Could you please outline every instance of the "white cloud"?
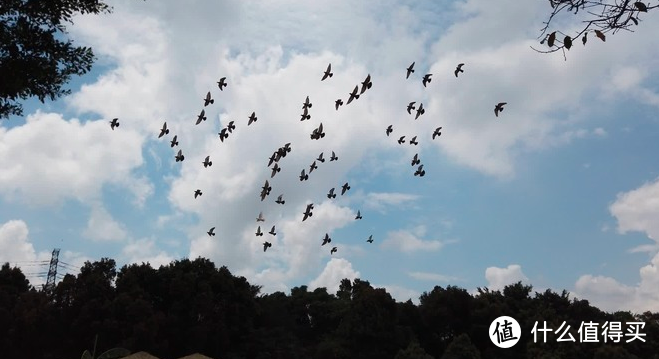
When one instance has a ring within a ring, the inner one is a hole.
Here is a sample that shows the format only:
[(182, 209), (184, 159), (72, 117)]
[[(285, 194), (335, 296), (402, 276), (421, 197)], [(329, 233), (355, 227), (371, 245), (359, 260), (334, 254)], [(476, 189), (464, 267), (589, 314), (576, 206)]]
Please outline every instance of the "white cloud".
[(494, 267), (488, 267), (485, 272), (485, 277), (488, 282), (487, 287), (492, 290), (503, 290), (508, 285), (513, 284), (519, 281), (526, 284), (529, 280), (523, 272), (520, 265), (512, 264), (504, 268)]
[(379, 288), (384, 288), (392, 297), (394, 299), (398, 302), (405, 302), (411, 299), (413, 303), (419, 305), (419, 298), (421, 295), (421, 293), (415, 290), (396, 285), (375, 285), (372, 287)]
[(386, 238), (381, 245), (382, 248), (395, 249), (407, 253), (422, 251), (436, 251), (441, 249), (446, 243), (439, 240), (426, 240), (419, 238), (424, 236), (426, 231), (424, 226), (420, 226), (411, 231), (407, 230), (401, 230), (390, 232), (388, 233)]
[(175, 259), (164, 251), (159, 249), (155, 240), (150, 238), (144, 238), (136, 240), (130, 240), (128, 244), (122, 249), (122, 254), (127, 263), (150, 263), (153, 268), (157, 268), (163, 265), (167, 265)]
[(341, 280), (346, 278), (352, 281), (355, 279), (360, 277), (360, 273), (354, 270), (351, 263), (347, 260), (342, 258), (332, 258), (327, 264), (319, 276), (310, 282), (309, 286), (311, 290), (321, 287), (327, 288), (328, 293), (336, 293), (339, 288)]
[(124, 226), (113, 219), (109, 212), (105, 209), (101, 203), (97, 203), (92, 206), (91, 212), (86, 229), (81, 233), (86, 237), (98, 241), (123, 241), (127, 236)]

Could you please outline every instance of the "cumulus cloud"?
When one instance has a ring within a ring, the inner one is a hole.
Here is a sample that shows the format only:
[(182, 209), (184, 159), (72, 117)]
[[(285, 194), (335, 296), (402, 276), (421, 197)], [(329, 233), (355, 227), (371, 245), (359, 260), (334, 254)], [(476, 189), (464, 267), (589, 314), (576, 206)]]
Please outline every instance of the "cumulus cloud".
[(425, 236), (426, 230), (424, 226), (419, 226), (412, 230), (399, 230), (388, 233), (386, 238), (381, 245), (382, 248), (398, 250), (407, 253), (411, 253), (421, 251), (438, 251), (447, 243), (436, 239), (432, 240), (425, 240), (420, 237)]
[(354, 270), (351, 263), (347, 260), (342, 258), (332, 258), (327, 263), (325, 267), (318, 277), (311, 281), (309, 285), (310, 289), (315, 289), (321, 287), (327, 288), (328, 293), (336, 293), (339, 289), (341, 280), (346, 278), (352, 281), (355, 279), (360, 277), (360, 273)]
[(167, 265), (175, 259), (164, 251), (159, 249), (154, 239), (150, 238), (143, 238), (136, 240), (132, 240), (122, 249), (122, 253), (127, 263), (150, 263), (153, 268), (157, 268), (163, 265)]
[(83, 232), (83, 236), (87, 237), (93, 240), (102, 241), (121, 241), (125, 239), (127, 235), (123, 225), (114, 220), (108, 211), (104, 208), (102, 204), (98, 203), (93, 205), (86, 229)]
[(521, 265), (511, 264), (504, 268), (494, 267), (488, 267), (485, 272), (485, 276), (488, 283), (487, 287), (492, 290), (503, 290), (506, 286), (520, 281), (525, 284), (528, 284), (529, 279), (522, 271)]

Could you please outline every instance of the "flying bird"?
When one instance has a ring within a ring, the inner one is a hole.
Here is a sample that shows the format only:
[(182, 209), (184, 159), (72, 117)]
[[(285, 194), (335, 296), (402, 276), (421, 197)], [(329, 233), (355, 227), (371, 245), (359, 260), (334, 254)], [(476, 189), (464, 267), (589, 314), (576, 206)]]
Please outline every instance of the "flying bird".
[(335, 106), (336, 110), (338, 110), (340, 106), (344, 105), (343, 104), (343, 101), (341, 99), (337, 99), (335, 102)]
[(416, 140), (417, 136), (414, 136), (409, 142), (410, 145), (418, 145), (418, 142)]
[(204, 107), (209, 106), (207, 105), (212, 104), (214, 103), (214, 99), (211, 98), (211, 94), (209, 90), (204, 100)]
[(257, 222), (264, 222), (265, 220), (263, 216), (263, 214), (261, 211), (256, 219)]
[(434, 140), (436, 136), (441, 136), (441, 132), (440, 132), (442, 128), (443, 127), (439, 127), (435, 129), (432, 135), (432, 139)]
[(215, 227), (213, 227), (206, 233), (210, 236), (215, 236), (214, 229), (215, 231)]
[(415, 154), (412, 160), (411, 165), (411, 166), (415, 166), (420, 164), (420, 160), (418, 154), (419, 153)]
[(275, 225), (273, 225), (271, 229), (268, 233), (274, 236), (276, 236), (275, 227)]
[(499, 112), (503, 112), (504, 108), (502, 107), (508, 103), (505, 102), (499, 102), (495, 107), (494, 112), (496, 117), (498, 117)]
[(316, 161), (313, 161), (311, 165), (310, 166), (309, 173), (312, 173), (314, 169), (317, 169), (318, 167), (316, 163)]
[(349, 185), (347, 181), (342, 187), (341, 195), (343, 195), (349, 190), (350, 190), (351, 187)]
[(177, 136), (176, 134), (170, 142), (170, 145), (173, 149), (173, 147), (178, 145), (179, 144), (177, 140)]
[(337, 252), (337, 247), (333, 247), (330, 252), (331, 255), (336, 252)]
[(310, 136), (310, 138), (313, 140), (318, 140), (325, 137), (325, 133), (323, 131), (323, 125), (321, 122), (319, 126), (316, 130), (315, 128)]
[(355, 218), (355, 220), (359, 220), (362, 219), (362, 215), (361, 214), (359, 209)]
[(203, 194), (201, 190), (199, 189), (198, 189), (194, 191), (194, 198), (196, 199), (197, 197), (202, 195)]
[(248, 125), (248, 126), (252, 124), (252, 123), (257, 121), (257, 118), (254, 111), (250, 116), (249, 118)]
[(308, 114), (308, 110), (306, 107), (303, 111), (303, 115), (302, 113), (300, 122), (301, 121), (309, 120), (311, 117), (312, 116)]
[(423, 177), (425, 174), (425, 170), (423, 170), (423, 165), (420, 165), (415, 172), (414, 175), (415, 176)]
[(373, 239), (372, 237), (374, 236), (370, 235), (369, 236), (369, 237), (366, 241), (369, 243), (373, 243)]
[(255, 234), (257, 236), (263, 236), (263, 231), (262, 233), (261, 229), (259, 225)]
[(169, 129), (167, 129), (167, 124), (165, 121), (161, 130), (160, 129), (160, 133), (158, 137), (159, 138), (160, 138), (166, 134), (169, 134)]
[(333, 74), (331, 71), (331, 63), (330, 63), (327, 68), (324, 72), (323, 76), (321, 80), (322, 81), (328, 78), (329, 76), (330, 78), (334, 75)]
[(210, 161), (210, 156), (206, 156), (205, 160), (204, 160), (203, 164), (205, 168), (211, 166), (212, 166), (212, 161)]
[(119, 127), (120, 125), (119, 121), (118, 123), (118, 118), (114, 118), (114, 120), (113, 118), (111, 122), (110, 120), (111, 128), (113, 131), (115, 127)]
[(228, 84), (225, 82), (226, 78), (227, 77), (222, 77), (218, 83), (217, 81), (218, 86), (221, 91), (223, 91), (223, 87), (226, 87)]
[(312, 107), (312, 103), (310, 103), (309, 98), (309, 96), (307, 96), (305, 102), (303, 104), (303, 109), (311, 108)]
[(303, 181), (308, 180), (308, 174), (305, 174), (305, 170), (303, 168), (299, 177), (300, 181)]
[(268, 194), (269, 196), (270, 190), (271, 192), (271, 187), (269, 184), (268, 180), (266, 180), (263, 187), (260, 195), (261, 199), (262, 202)]
[(276, 162), (278, 152), (276, 151), (270, 156), (269, 161), (267, 167), (269, 167), (275, 162)]
[(270, 247), (272, 247), (272, 244), (271, 243), (266, 241), (266, 242), (263, 243), (264, 248), (264, 252)]
[(331, 188), (327, 195), (328, 199), (331, 199), (336, 197), (336, 194), (334, 192), (335, 188)]
[(275, 175), (277, 173), (281, 171), (281, 169), (278, 165), (276, 162), (272, 169), (271, 176), (272, 179)]
[(196, 122), (196, 125), (199, 125), (202, 121), (206, 121), (207, 117), (205, 115), (205, 111), (203, 108), (200, 113)]
[(432, 74), (425, 74), (422, 81), (424, 87), (426, 87), (427, 83), (429, 83), (433, 80), (431, 78)]
[(182, 149), (181, 151), (180, 149), (175, 157), (176, 162), (180, 162), (184, 160), (184, 155), (182, 153)]
[(326, 162), (325, 161), (325, 159), (323, 157), (323, 153), (322, 151), (316, 160), (322, 163)]
[(275, 203), (283, 205), (284, 203), (285, 205), (285, 200), (283, 200), (283, 194), (278, 196), (276, 201), (275, 202)]
[(424, 114), (425, 113), (425, 109), (423, 109), (423, 104), (421, 103), (418, 108), (417, 111), (417, 113), (415, 117), (415, 120), (419, 118), (419, 116)]
[(224, 140), (224, 139), (228, 138), (229, 134), (227, 132), (227, 128), (223, 128), (218, 134), (221, 141), (222, 143)]
[(405, 136), (401, 136), (398, 140), (398, 144), (401, 144), (405, 143)]
[(313, 204), (308, 204), (304, 213), (303, 212), (304, 217), (303, 217), (302, 221), (305, 221), (307, 218), (312, 216), (313, 214), (311, 211), (313, 207)]
[(393, 131), (393, 126), (391, 125), (389, 125), (386, 130), (386, 135), (389, 136)]
[(357, 84), (351, 93), (349, 93), (350, 96), (346, 104), (346, 105), (351, 103), (353, 100), (354, 99), (359, 99), (359, 97), (360, 95), (356, 93), (359, 91), (359, 87)]
[(235, 130), (235, 126), (234, 121), (230, 121), (227, 126), (227, 129), (229, 133), (232, 133), (233, 130)]
[(362, 87), (360, 93), (361, 94), (363, 94), (366, 90), (371, 88), (372, 86), (371, 77), (369, 73), (366, 78), (362, 83)]
[(462, 70), (462, 68), (464, 65), (464, 63), (459, 63), (461, 64), (458, 64), (454, 72), (455, 77), (457, 78), (459, 73), (464, 72), (464, 70)]
[(325, 244), (331, 243), (331, 238), (330, 238), (328, 233), (327, 232), (322, 240), (323, 240), (323, 241), (321, 245), (322, 246), (327, 245)]
[(336, 156), (334, 151), (332, 151), (332, 154), (330, 158), (330, 162), (338, 160), (338, 157)]
[(414, 110), (415, 110), (415, 106), (413, 105), (417, 102), (413, 101), (408, 104), (407, 109), (408, 114), (411, 114), (411, 111)]
[(408, 79), (411, 74), (415, 72), (413, 68), (414, 68), (415, 62), (414, 62), (407, 68), (407, 72), (406, 79)]

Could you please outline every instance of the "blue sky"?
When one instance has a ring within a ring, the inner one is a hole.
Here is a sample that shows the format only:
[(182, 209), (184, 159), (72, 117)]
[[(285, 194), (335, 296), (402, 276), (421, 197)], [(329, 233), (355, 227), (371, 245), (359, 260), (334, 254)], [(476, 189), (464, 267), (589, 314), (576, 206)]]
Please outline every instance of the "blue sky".
[[(325, 286), (335, 291), (341, 278), (361, 278), (388, 289), (397, 300), (414, 299), (435, 285), (457, 285), (471, 291), (486, 286), (496, 290), (519, 280), (540, 289), (566, 290), (607, 310), (659, 311), (659, 210), (657, 92), (658, 24), (644, 21), (635, 33), (621, 33), (573, 47), (565, 62), (561, 53), (542, 55), (530, 50), (549, 6), (530, 2), (473, 0), (414, 4), (408, 1), (318, 2), (288, 1), (140, 2), (113, 0), (114, 14), (76, 19), (70, 33), (77, 42), (94, 47), (98, 60), (92, 72), (71, 82), (72, 95), (54, 102), (26, 101), (24, 117), (12, 117), (0, 125), (0, 260), (22, 265), (28, 274), (47, 270), (32, 263), (48, 260), (53, 247), (61, 248), (61, 260), (78, 268), (85, 261), (111, 257), (121, 264), (146, 261), (157, 267), (183, 257), (206, 257), (272, 292), (300, 285)], [(374, 86), (349, 105), (334, 110), (334, 101), (346, 95), (370, 73)], [(292, 153), (279, 162), (283, 170), (272, 179), (266, 164), (271, 152), (291, 141)], [(333, 149), (340, 160), (323, 163), (302, 183), (296, 177), (323, 151), (327, 159)], [(262, 210), (266, 219), (264, 231), (276, 224), (278, 236), (255, 237), (256, 218)], [(186, 160), (176, 164), (168, 141), (177, 133)], [(209, 120), (194, 126), (207, 90), (216, 101), (205, 109)], [(410, 101), (424, 104), (427, 112), (415, 121), (405, 110)], [(418, 152), (427, 176), (414, 178), (410, 160)], [(348, 181), (353, 188), (330, 202), (324, 194)], [(216, 134), (233, 119), (237, 130), (222, 144)], [(312, 100), (311, 119), (300, 123), (301, 105), (307, 95)], [(262, 203), (257, 196), (266, 178), (272, 182), (272, 194)], [(319, 243), (328, 232), (339, 251), (332, 255)], [(308, 135), (322, 121), (327, 137), (313, 142)], [(397, 145), (397, 137), (418, 135), (419, 146)], [(302, 223), (304, 206), (315, 203), (314, 216)], [(157, 136), (165, 119), (172, 132), (158, 140)], [(332, 63), (333, 78), (319, 81), (328, 63)], [(424, 73), (433, 73), (433, 80), (425, 89), (420, 82)], [(493, 112), (495, 103), (508, 102), (498, 119)], [(226, 75), (229, 86), (220, 92), (215, 83)], [(121, 126), (112, 132), (107, 121), (118, 116)], [(429, 137), (437, 126), (443, 126), (442, 136), (434, 141)], [(575, 29), (580, 25), (567, 16), (560, 23)], [(416, 72), (406, 80), (405, 69), (414, 60)], [(248, 128), (246, 119), (254, 110), (259, 120)], [(465, 62), (464, 71), (456, 80), (452, 69)], [(265, 254), (261, 249), (264, 238), (274, 244)], [(205, 169), (201, 163), (208, 154), (214, 165)], [(273, 203), (278, 194), (284, 194), (285, 206)], [(33, 284), (43, 283), (44, 277), (30, 275)], [(197, 187), (205, 193), (197, 200), (192, 195)], [(384, 134), (389, 124), (395, 128), (390, 138)], [(210, 227), (216, 227), (216, 237), (205, 234)], [(358, 209), (364, 219), (353, 220)], [(373, 245), (364, 241), (373, 234)]]

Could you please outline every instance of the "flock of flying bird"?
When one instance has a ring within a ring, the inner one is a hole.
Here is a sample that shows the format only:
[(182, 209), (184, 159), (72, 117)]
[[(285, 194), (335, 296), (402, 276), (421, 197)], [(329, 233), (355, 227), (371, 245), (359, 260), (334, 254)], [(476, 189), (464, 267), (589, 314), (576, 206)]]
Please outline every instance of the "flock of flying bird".
[[(273, 152), (268, 162), (268, 168), (271, 168), (271, 179), (282, 170), (278, 162), (291, 152), (291, 143), (287, 143)], [(357, 84), (350, 93), (345, 105), (359, 99), (372, 85), (371, 77), (369, 73), (359, 88)], [(317, 162), (325, 163), (324, 153), (322, 151), (309, 167), (308, 173), (303, 168), (299, 177), (299, 181), (307, 181), (311, 173), (318, 168)], [(407, 106), (407, 112), (412, 116), (412, 111), (417, 111), (413, 118), (417, 121), (425, 112), (422, 102), (416, 106), (417, 101), (412, 101)], [(414, 176), (422, 177), (426, 174), (417, 152), (412, 158), (411, 165), (416, 168)], [(220, 141), (224, 142), (235, 129), (234, 121), (230, 121), (218, 134)], [(302, 105), (301, 121), (310, 120), (309, 110), (312, 106), (308, 95)], [(262, 202), (270, 194), (272, 188), (267, 178), (259, 194)], [(322, 122), (310, 135), (311, 140), (318, 140), (325, 137)], [(313, 216), (314, 203), (308, 203), (303, 213), (302, 222)], [(321, 81), (325, 81), (333, 76), (331, 62), (324, 72)], [(197, 118), (195, 126), (206, 120), (205, 109), (202, 109)], [(157, 138), (161, 138), (170, 132), (165, 121)], [(204, 99), (204, 107), (214, 103), (210, 90)], [(432, 74), (425, 74), (421, 80), (424, 87), (432, 81)], [(227, 86), (226, 77), (222, 77), (217, 83), (220, 92)], [(497, 118), (506, 102), (501, 102), (495, 105), (494, 112)], [(259, 120), (253, 111), (248, 118), (248, 127)], [(351, 188), (348, 181), (341, 186), (341, 196), (345, 195)], [(332, 240), (327, 232), (322, 239), (321, 247), (329, 244)], [(180, 148), (175, 156), (175, 162), (182, 162), (185, 158)], [(406, 70), (406, 80), (415, 72), (413, 62)], [(202, 163), (205, 168), (213, 165), (210, 156), (206, 156)], [(462, 68), (465, 64), (459, 63), (454, 72), (455, 77), (464, 72)], [(437, 127), (432, 134), (432, 139), (441, 136), (442, 127)], [(326, 196), (330, 199), (336, 199), (335, 188), (331, 188)], [(119, 124), (118, 117), (109, 122), (113, 131)], [(170, 148), (178, 146), (177, 134), (170, 141)], [(334, 108), (338, 110), (344, 103), (342, 99), (336, 99)], [(393, 131), (393, 125), (389, 125), (384, 132), (388, 138)], [(273, 245), (266, 240), (262, 243), (264, 252)], [(417, 135), (408, 140), (410, 145), (418, 145)], [(329, 162), (338, 161), (338, 156), (332, 150)], [(264, 235), (259, 224), (255, 232), (256, 238)], [(283, 193), (274, 201), (278, 204), (284, 205)], [(261, 211), (256, 219), (257, 223), (266, 221)], [(276, 226), (273, 225), (268, 234), (276, 237)], [(216, 235), (214, 226), (206, 233), (211, 237)], [(194, 194), (195, 199), (203, 194), (200, 189), (195, 189)], [(397, 142), (401, 145), (405, 143), (406, 136), (402, 135)], [(362, 219), (361, 210), (357, 210), (356, 220)], [(339, 249), (335, 246), (330, 249), (330, 254), (336, 253)], [(373, 243), (373, 234), (365, 242)]]

